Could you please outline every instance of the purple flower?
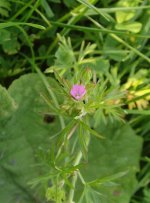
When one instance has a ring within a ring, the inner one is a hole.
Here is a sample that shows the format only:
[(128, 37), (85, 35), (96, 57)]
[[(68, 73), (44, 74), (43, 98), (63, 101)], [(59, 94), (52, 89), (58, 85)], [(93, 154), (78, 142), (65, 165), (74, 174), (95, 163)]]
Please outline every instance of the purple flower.
[(70, 93), (74, 99), (78, 100), (82, 99), (82, 97), (86, 94), (86, 90), (84, 86), (82, 85), (75, 84), (75, 86), (74, 84), (70, 92)]

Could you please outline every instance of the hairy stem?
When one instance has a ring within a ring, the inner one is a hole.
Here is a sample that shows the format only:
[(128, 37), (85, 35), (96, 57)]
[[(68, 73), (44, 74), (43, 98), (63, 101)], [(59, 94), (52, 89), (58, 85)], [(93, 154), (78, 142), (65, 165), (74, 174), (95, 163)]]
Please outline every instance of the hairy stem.
[[(69, 194), (68, 203), (73, 203), (74, 194), (76, 181), (77, 181), (78, 171), (74, 172), (74, 174), (71, 183), (72, 181), (72, 184), (73, 188), (71, 188)], [(82, 159), (82, 153), (80, 150), (77, 155), (75, 160), (74, 165), (75, 166), (79, 164), (81, 159)]]
[[(73, 187), (70, 189), (69, 193), (68, 202), (66, 203), (73, 203), (74, 195), (75, 191), (75, 187), (77, 180), (79, 174), (79, 177), (83, 180), (81, 180), (84, 185), (85, 183), (85, 182), (80, 173), (80, 171), (76, 170), (78, 171), (75, 171), (71, 181)], [(76, 166), (80, 163), (81, 160), (83, 155), (81, 151), (79, 151), (76, 157), (73, 165)], [(88, 148), (90, 141), (90, 133), (88, 132), (86, 132), (86, 139), (85, 141)], [(88, 119), (86, 119), (86, 122), (89, 126), (89, 122)]]

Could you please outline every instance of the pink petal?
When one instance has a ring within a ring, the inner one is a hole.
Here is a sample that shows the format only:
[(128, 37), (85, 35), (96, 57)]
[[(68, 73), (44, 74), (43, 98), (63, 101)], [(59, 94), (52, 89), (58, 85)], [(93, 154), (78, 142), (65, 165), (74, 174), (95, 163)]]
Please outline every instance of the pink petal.
[(75, 84), (75, 86), (74, 84), (70, 92), (70, 93), (76, 100), (80, 100), (86, 93), (86, 90), (84, 86), (82, 85)]

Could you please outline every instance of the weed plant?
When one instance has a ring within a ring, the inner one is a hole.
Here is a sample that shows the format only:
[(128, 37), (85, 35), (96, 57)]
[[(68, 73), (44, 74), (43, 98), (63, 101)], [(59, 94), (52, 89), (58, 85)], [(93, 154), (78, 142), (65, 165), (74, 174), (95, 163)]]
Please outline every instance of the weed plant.
[(44, 203), (48, 202), (67, 203), (150, 203), (150, 197), (150, 149), (150, 110), (149, 106), (150, 94), (150, 71), (149, 67), (150, 63), (149, 35), (150, 31), (150, 0), (144, 0), (100, 0), (21, 0), (0, 0), (0, 139), (0, 203)]

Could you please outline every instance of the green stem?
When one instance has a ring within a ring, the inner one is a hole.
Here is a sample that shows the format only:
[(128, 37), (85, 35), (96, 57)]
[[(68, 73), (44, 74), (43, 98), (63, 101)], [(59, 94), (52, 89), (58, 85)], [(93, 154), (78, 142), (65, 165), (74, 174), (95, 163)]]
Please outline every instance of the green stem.
[[(73, 203), (74, 194), (75, 190), (76, 180), (77, 182), (78, 171), (74, 172), (74, 174), (71, 183), (72, 181), (72, 184), (73, 188), (71, 188), (69, 194), (68, 203)], [(82, 153), (83, 152), (79, 151), (75, 160), (74, 165), (75, 166), (79, 164), (81, 159), (82, 159)]]
[[(66, 203), (73, 203), (73, 200), (75, 191), (75, 187), (77, 180), (78, 176), (78, 174), (83, 184), (85, 184), (85, 182), (83, 178), (80, 173), (80, 171), (75, 171), (71, 181), (73, 187), (70, 189), (69, 193), (68, 202)], [(81, 151), (79, 151), (77, 155), (73, 165), (75, 166), (79, 164), (81, 160), (83, 155)], [(89, 145), (90, 139), (90, 136), (87, 136), (86, 144), (88, 148)], [(89, 124), (88, 120), (86, 118), (86, 123)]]

